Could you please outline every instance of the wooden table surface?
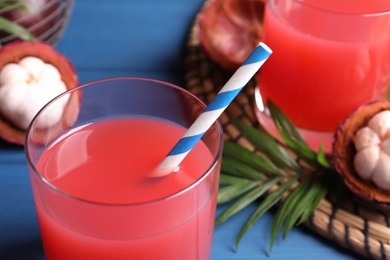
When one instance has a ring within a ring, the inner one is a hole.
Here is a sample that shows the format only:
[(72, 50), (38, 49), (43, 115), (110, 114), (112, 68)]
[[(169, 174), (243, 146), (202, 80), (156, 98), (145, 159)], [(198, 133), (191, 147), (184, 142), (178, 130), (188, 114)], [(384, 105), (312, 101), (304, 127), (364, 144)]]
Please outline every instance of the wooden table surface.
[[(63, 36), (56, 46), (57, 50), (67, 56), (75, 66), (81, 83), (109, 77), (126, 76), (148, 77), (167, 81), (185, 87), (183, 61), (185, 53), (185, 44), (193, 19), (203, 4), (202, 0), (79, 0), (75, 4), (70, 22)], [(23, 148), (0, 140), (0, 259), (22, 259), (31, 260), (44, 258)], [(211, 259), (220, 260), (241, 259), (357, 259), (357, 256), (322, 238), (305, 228), (294, 228), (283, 242), (279, 237), (271, 254), (268, 254), (269, 233), (273, 217), (273, 212), (265, 214), (244, 237), (237, 252), (233, 250), (235, 238), (242, 224), (256, 206), (252, 205), (238, 215), (215, 229)]]

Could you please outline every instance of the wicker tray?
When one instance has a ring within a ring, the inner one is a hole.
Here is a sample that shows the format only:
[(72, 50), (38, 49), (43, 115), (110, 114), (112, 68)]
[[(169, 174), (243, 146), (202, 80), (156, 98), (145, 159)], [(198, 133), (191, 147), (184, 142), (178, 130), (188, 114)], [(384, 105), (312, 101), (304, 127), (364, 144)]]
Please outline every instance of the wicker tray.
[[(368, 208), (358, 203), (352, 197), (346, 199), (345, 203), (337, 209), (330, 201), (326, 200), (321, 201), (318, 207), (307, 222), (305, 224), (317, 234), (335, 242), (337, 244), (363, 256), (374, 259), (390, 259), (390, 212), (385, 212)], [(185, 61), (186, 71), (186, 87), (193, 93), (200, 97), (207, 103), (213, 98), (226, 81), (230, 78), (231, 74), (212, 62), (200, 46), (198, 37), (199, 25), (198, 21), (199, 16), (198, 14), (191, 28), (190, 33), (186, 47), (186, 57)], [(225, 112), (221, 115), (220, 120), (223, 126), (225, 139), (233, 140), (243, 146), (253, 150), (252, 144), (243, 137), (238, 129), (230, 123), (231, 119), (236, 118), (255, 126), (259, 125), (253, 110), (254, 104), (254, 88), (256, 83), (253, 78), (229, 106)]]

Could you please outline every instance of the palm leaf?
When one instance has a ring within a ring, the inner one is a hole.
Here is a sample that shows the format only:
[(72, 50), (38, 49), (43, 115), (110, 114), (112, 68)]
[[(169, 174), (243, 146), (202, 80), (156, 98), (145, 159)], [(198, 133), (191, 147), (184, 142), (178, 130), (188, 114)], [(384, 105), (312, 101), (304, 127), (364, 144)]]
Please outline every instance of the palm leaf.
[(293, 209), (301, 202), (302, 198), (305, 194), (310, 188), (311, 180), (306, 180), (301, 183), (296, 189), (294, 189), (284, 202), (278, 209), (274, 219), (271, 231), (270, 242), (269, 250), (272, 251), (272, 248), (277, 235), (282, 226), (284, 225), (287, 218), (291, 218), (297, 220), (299, 219), (300, 215), (297, 216), (292, 213)]
[(219, 205), (230, 201), (236, 198), (250, 190), (257, 186), (259, 186), (261, 182), (259, 181), (254, 181), (244, 180), (234, 184), (220, 188), (218, 194), (217, 205)]
[(227, 157), (223, 157), (222, 160), (222, 164), (221, 171), (225, 173), (228, 173), (232, 175), (248, 179), (255, 180), (264, 180), (265, 176), (260, 172), (255, 169), (254, 169), (246, 164)]
[(238, 177), (233, 176), (224, 174), (221, 174), (220, 176), (219, 183), (222, 184), (229, 185), (238, 183), (243, 182), (247, 183), (249, 180)]
[(0, 28), (7, 32), (8, 33), (14, 35), (23, 40), (27, 40), (30, 41), (35, 40), (35, 37), (30, 34), (25, 28), (5, 18), (1, 17), (0, 18)]
[(250, 217), (246, 222), (239, 232), (238, 237), (237, 235), (235, 246), (237, 250), (240, 241), (244, 235), (249, 229), (262, 215), (279, 201), (280, 201), (285, 191), (288, 190), (293, 183), (298, 180), (298, 175), (293, 177), (289, 180), (289, 181), (283, 184), (277, 189), (269, 194)]
[(268, 101), (268, 107), (275, 124), (281, 136), (288, 147), (300, 158), (309, 164), (314, 167), (325, 167), (329, 168), (329, 164), (324, 154), (322, 145), (318, 154), (311, 149), (304, 140), (296, 129), (292, 123), (287, 117), (272, 101)]
[(262, 196), (268, 189), (277, 183), (280, 179), (281, 178), (275, 178), (257, 187), (243, 195), (243, 196), (229, 207), (217, 217), (215, 224), (217, 226), (224, 222), (231, 217), (251, 203)]
[(300, 199), (294, 206), (291, 210), (289, 215), (286, 218), (284, 223), (283, 232), (282, 238), (284, 239), (290, 230), (298, 221), (301, 218), (302, 214), (308, 206), (308, 204), (311, 200), (311, 197), (313, 193), (313, 186), (314, 182), (312, 178), (308, 178), (310, 179), (306, 180), (301, 184), (298, 186), (302, 186), (303, 184), (307, 184), (306, 189), (304, 190), (296, 190)]
[(242, 146), (230, 141), (226, 141), (224, 145), (224, 149), (223, 156), (226, 157), (235, 159), (248, 165), (259, 171), (269, 175), (275, 175), (279, 176), (283, 175), (282, 171), (274, 164), (270, 161), (243, 147)]
[[(270, 236), (270, 252), (278, 233), (282, 230), (283, 240), (294, 225), (298, 225), (307, 220), (327, 193), (335, 175), (321, 144), (318, 152), (313, 151), (306, 143), (292, 123), (275, 104), (269, 101), (268, 106), (276, 126), (286, 146), (282, 145), (269, 135), (263, 131), (233, 118), (232, 122), (246, 139), (255, 147), (255, 151), (251, 151), (233, 142), (225, 142), (224, 159), (222, 165), (221, 185), (226, 185), (220, 187), (218, 202), (225, 203), (234, 200), (233, 204), (218, 216), (216, 222), (217, 226), (225, 221), (267, 192), (269, 193), (246, 221), (237, 235), (235, 244), (236, 250), (244, 235), (261, 216), (278, 202), (281, 202), (274, 219)], [(282, 180), (281, 173), (284, 181), (277, 189), (270, 192), (270, 188)], [(284, 173), (286, 168), (290, 174)], [(296, 182), (301, 178), (302, 182)], [(308, 163), (312, 167), (307, 167)], [(297, 184), (293, 190), (293, 185)], [(287, 194), (287, 190), (292, 190)]]
[(293, 159), (281, 145), (268, 135), (266, 133), (262, 132), (257, 129), (242, 122), (237, 120), (233, 120), (233, 124), (241, 131), (242, 135), (246, 137), (257, 149), (265, 154), (275, 165), (295, 171), (300, 171), (300, 167), (297, 162)]
[(321, 143), (320, 146), (320, 148), (317, 154), (317, 162), (324, 167), (329, 169), (330, 167), (331, 169), (331, 164), (329, 162), (325, 153), (323, 143)]
[[(321, 200), (324, 199), (328, 192), (330, 183), (332, 182), (334, 175), (330, 172), (324, 172), (320, 177), (315, 180), (315, 184), (313, 184), (313, 186), (306, 196), (308, 197), (308, 201), (304, 208), (304, 210), (301, 215), (299, 222), (296, 223), (296, 225), (299, 225), (306, 221), (314, 211), (317, 207)], [(283, 233), (287, 235), (288, 230)]]
[(24, 0), (4, 0), (0, 2), (0, 9), (8, 8), (13, 10), (24, 11), (28, 11), (28, 8), (23, 4)]
[(272, 117), (275, 123), (275, 124), (279, 125), (281, 129), (285, 129), (284, 130), (289, 137), (299, 143), (306, 145), (306, 143), (295, 127), (292, 123), (282, 111), (270, 100), (267, 100), (267, 105), (270, 111)]

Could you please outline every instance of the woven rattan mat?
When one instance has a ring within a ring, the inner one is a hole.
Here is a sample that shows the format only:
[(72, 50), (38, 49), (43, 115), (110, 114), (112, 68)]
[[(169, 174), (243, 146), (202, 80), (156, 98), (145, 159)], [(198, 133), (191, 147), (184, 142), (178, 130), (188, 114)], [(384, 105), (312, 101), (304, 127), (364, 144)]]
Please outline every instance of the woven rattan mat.
[[(311, 217), (305, 224), (317, 234), (335, 242), (339, 245), (368, 258), (377, 259), (390, 259), (390, 212), (386, 212), (370, 209), (358, 203), (351, 198), (347, 198), (341, 207), (336, 208), (330, 201), (323, 199)], [(210, 102), (226, 81), (230, 78), (231, 74), (220, 67), (210, 60), (199, 44), (198, 30), (199, 32), (198, 14), (191, 28), (186, 48), (186, 57), (185, 61), (186, 71), (186, 87), (193, 93), (207, 102)], [(229, 106), (221, 116), (220, 119), (224, 129), (225, 140), (233, 140), (243, 146), (253, 150), (252, 144), (241, 135), (239, 130), (230, 123), (231, 119), (237, 118), (251, 125), (258, 126), (257, 120), (253, 110), (254, 104), (254, 88), (256, 83), (253, 78)]]

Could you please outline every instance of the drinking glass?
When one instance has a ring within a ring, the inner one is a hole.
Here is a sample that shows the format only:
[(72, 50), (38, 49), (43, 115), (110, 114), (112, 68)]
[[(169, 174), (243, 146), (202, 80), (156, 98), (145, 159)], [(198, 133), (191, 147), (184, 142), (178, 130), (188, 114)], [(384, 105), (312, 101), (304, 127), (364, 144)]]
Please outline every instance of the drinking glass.
[(256, 98), (256, 113), (261, 125), (271, 133), (277, 132), (269, 116), (269, 111), (260, 109), (261, 99), (265, 102), (272, 100), (292, 121), (298, 128), (311, 147), (317, 149), (322, 141), (325, 146), (325, 150), (330, 151), (334, 131), (340, 121), (360, 105), (372, 100), (386, 98), (390, 82), (390, 1), (382, 0), (326, 0), (268, 0), (265, 7), (263, 40), (273, 51), (272, 55), (260, 70)]
[[(25, 148), (34, 198), (46, 259), (210, 259), (223, 140), (222, 128), (216, 121), (181, 163), (180, 170), (165, 177), (158, 178), (147, 176), (165, 156), (195, 119), (203, 112), (205, 105), (195, 96), (182, 88), (157, 80), (137, 78), (118, 78), (92, 82), (69, 91), (52, 100), (36, 115), (28, 129)], [(47, 117), (53, 109), (61, 116), (47, 125)], [(61, 112), (58, 104), (67, 104)]]

